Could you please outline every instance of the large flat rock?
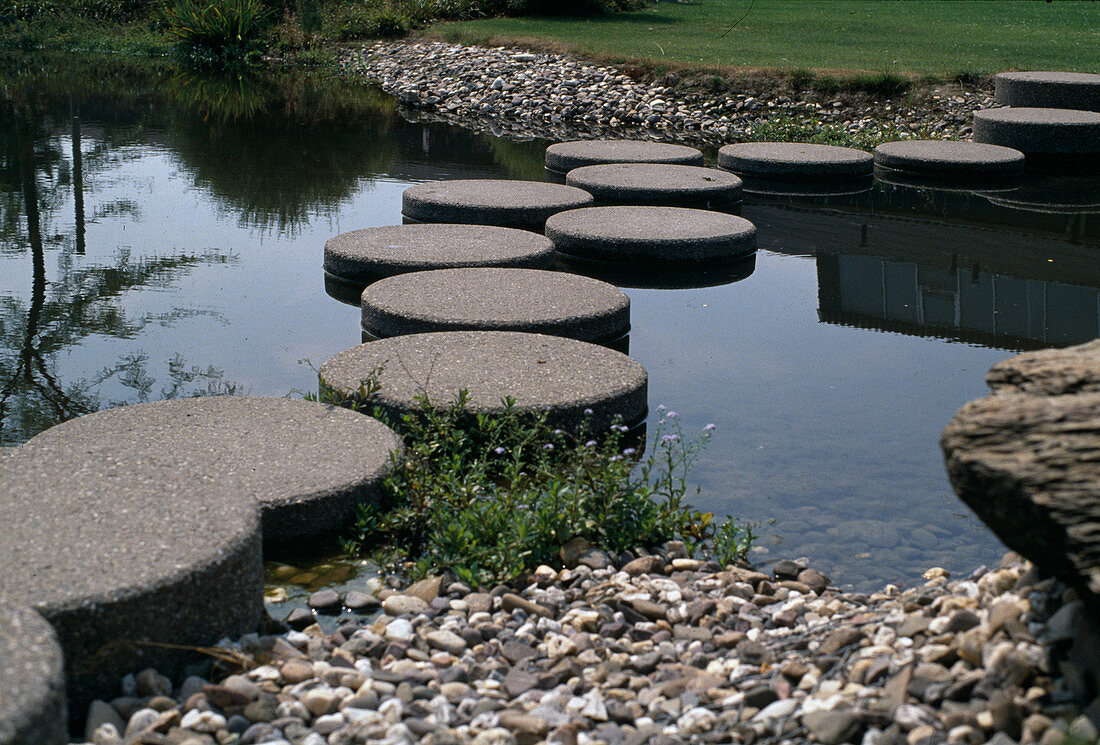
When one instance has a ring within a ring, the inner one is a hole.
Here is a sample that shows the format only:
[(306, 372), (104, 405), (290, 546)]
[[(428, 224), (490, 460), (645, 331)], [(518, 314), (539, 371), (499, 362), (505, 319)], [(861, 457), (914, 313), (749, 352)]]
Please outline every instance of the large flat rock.
[(28, 608), (0, 598), (0, 682), (0, 745), (61, 745), (69, 741), (62, 653), (55, 632), (43, 618)]
[(64, 654), (70, 710), (82, 713), (90, 698), (116, 695), (120, 675), (151, 665), (169, 674), (189, 655), (161, 645), (205, 645), (256, 630), (264, 616), (260, 517), (257, 504), (237, 476), (218, 473), (202, 461), (190, 462), (158, 447), (107, 452), (74, 447), (61, 439), (23, 446), (17, 454), (0, 459), (0, 568), (0, 594), (36, 610), (54, 627)]
[(463, 223), (541, 230), (547, 218), (558, 212), (593, 205), (593, 196), (582, 190), (567, 185), (521, 180), (459, 179), (421, 184), (408, 188), (403, 194), (402, 212), (405, 217), (417, 222), (436, 223)]
[(762, 177), (770, 179), (786, 179), (799, 178), (814, 179), (867, 176), (872, 173), (874, 160), (871, 154), (855, 149), (821, 144), (777, 142), (749, 142), (723, 146), (718, 153), (718, 167), (744, 177)]
[(375, 419), (338, 407), (287, 398), (222, 396), (154, 402), (105, 410), (62, 423), (32, 438), (24, 448), (31, 449), (45, 445), (108, 461), (156, 452), (166, 463), (174, 459), (184, 466), (198, 466), (215, 481), (223, 477), (240, 481), (242, 491), (260, 502), (265, 548), (302, 548), (308, 541), (337, 532), (352, 521), (357, 503), (376, 499), (379, 483), (390, 468), (390, 454), (401, 447), (400, 437)]
[(964, 406), (945, 429), (941, 442), (950, 479), (961, 499), (1011, 548), (1032, 560), (1037, 566), (1078, 588), (1095, 611), (1100, 610), (1100, 372), (1100, 340), (1064, 350), (1045, 350), (1020, 355), (993, 367), (987, 377), (994, 394)]
[(927, 140), (904, 140), (884, 143), (876, 147), (873, 157), (875, 165), (901, 171), (917, 173), (947, 178), (966, 178), (1011, 176), (1023, 173), (1025, 160), (1023, 152), (1002, 146), (966, 141)]
[(553, 263), (553, 244), (541, 234), (513, 228), (481, 225), (434, 223), (373, 227), (343, 233), (328, 240), (324, 248), (324, 269), (329, 274), (346, 281), (363, 284), (385, 276), (432, 269), (483, 266), (530, 267), (550, 267)]
[(752, 255), (756, 249), (756, 230), (752, 223), (737, 216), (712, 211), (673, 207), (605, 206), (568, 211), (554, 216), (547, 222), (546, 233), (561, 253), (587, 260), (620, 262), (641, 269), (655, 264), (696, 263), (730, 259)]
[(372, 402), (395, 417), (422, 410), (420, 399), (426, 396), (431, 405), (442, 409), (455, 401), (462, 390), (468, 394), (468, 409), (477, 412), (501, 411), (504, 397), (512, 397), (519, 408), (547, 412), (550, 423), (576, 430), (585, 426), (600, 432), (618, 416), (630, 427), (643, 421), (647, 411), (647, 373), (640, 364), (623, 354), (595, 344), (559, 337), (508, 331), (450, 331), (392, 337), (354, 347), (337, 354), (324, 363), (319, 372), (321, 388), (351, 398), (372, 375), (381, 387)]
[(374, 283), (362, 293), (362, 330), (375, 337), (448, 330), (511, 330), (563, 336), (586, 341), (601, 342), (619, 339), (629, 332), (629, 298), (614, 285), (580, 275), (531, 269), (492, 268), (441, 269), (400, 275)]
[(994, 77), (995, 101), (1006, 106), (1077, 109), (1100, 112), (1100, 74), (1057, 71), (1021, 71), (1000, 73)]
[(1100, 113), (1072, 109), (1004, 107), (974, 111), (973, 117), (973, 138), (975, 142), (999, 145), (1016, 149), (1028, 155), (1085, 155), (1094, 156), (1100, 153)]
[(695, 148), (681, 145), (638, 140), (591, 140), (557, 143), (549, 146), (546, 151), (545, 164), (548, 170), (558, 173), (566, 173), (573, 169), (585, 166), (613, 163), (654, 163), (699, 166), (703, 166), (704, 160), (702, 152)]
[(651, 205), (689, 207), (708, 209), (729, 209), (739, 206), (742, 200), (742, 180), (736, 176), (720, 170), (695, 166), (640, 163), (634, 164), (617, 163), (576, 168), (567, 174), (566, 183), (590, 192), (598, 203), (606, 205)]

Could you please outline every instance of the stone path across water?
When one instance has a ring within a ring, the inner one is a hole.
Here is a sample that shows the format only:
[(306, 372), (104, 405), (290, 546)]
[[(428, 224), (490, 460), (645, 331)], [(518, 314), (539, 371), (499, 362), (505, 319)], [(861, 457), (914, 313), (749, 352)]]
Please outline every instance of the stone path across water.
[(431, 269), (478, 266), (549, 267), (553, 262), (553, 244), (541, 234), (514, 228), (480, 225), (432, 223), (375, 227), (351, 231), (331, 238), (325, 243), (324, 268), (327, 273), (347, 281), (365, 284), (383, 276)]
[(463, 390), (469, 394), (469, 411), (501, 411), (503, 397), (514, 397), (517, 407), (548, 412), (548, 422), (564, 428), (602, 431), (620, 416), (624, 425), (632, 426), (642, 422), (647, 412), (647, 373), (641, 365), (625, 355), (602, 346), (567, 338), (508, 331), (451, 331), (398, 336), (368, 343), (338, 353), (323, 364), (319, 373), (321, 387), (349, 397), (381, 366), (376, 378), (381, 388), (371, 402), (396, 416), (421, 410), (417, 397), (426, 395), (435, 407), (449, 406)]
[(580, 167), (618, 163), (643, 163), (694, 166), (703, 166), (704, 158), (700, 150), (687, 146), (639, 140), (589, 140), (556, 143), (547, 147), (545, 158), (546, 168), (553, 172), (563, 174)]
[(974, 112), (974, 142), (994, 144), (1014, 148), (1028, 155), (1100, 155), (1100, 113), (1070, 109), (1005, 107)]
[(868, 153), (850, 148), (807, 143), (763, 142), (750, 142), (724, 146), (719, 150), (718, 161), (719, 168), (747, 177), (806, 179), (866, 176), (873, 171), (873, 157)]
[[(401, 448), (401, 440), (392, 430), (370, 417), (333, 406), (286, 398), (227, 396), (160, 401), (105, 410), (60, 424), (31, 439), (23, 448), (28, 454), (45, 445), (56, 450), (75, 449), (88, 457), (121, 462), (134, 455), (156, 456), (167, 474), (173, 461), (184, 468), (197, 468), (204, 479), (217, 483), (223, 478), (238, 482), (238, 491), (260, 502), (265, 548), (300, 549), (304, 543), (336, 532), (351, 522), (357, 502), (375, 499), (379, 482), (391, 466), (390, 453)], [(148, 496), (151, 503), (158, 499), (155, 491)]]
[(738, 208), (742, 201), (742, 180), (733, 174), (715, 169), (695, 166), (639, 163), (641, 164), (611, 164), (579, 167), (569, 172), (566, 178), (566, 184), (587, 190), (601, 205), (646, 205), (728, 210)]
[(371, 284), (362, 294), (362, 330), (376, 338), (432, 331), (463, 330), (513, 330), (555, 335), (595, 342), (614, 341), (628, 333), (630, 325), (630, 299), (615, 286), (580, 275), (531, 269), (489, 268), (441, 269), (400, 275)]
[(62, 653), (55, 632), (43, 618), (27, 607), (12, 603), (0, 597), (0, 716), (0, 745), (60, 745), (69, 741)]
[(529, 229), (541, 231), (547, 218), (558, 212), (593, 205), (593, 197), (583, 190), (560, 184), (518, 180), (474, 179), (458, 179), (420, 184), (404, 191), (402, 212), (404, 217), (417, 222), (442, 223), (470, 223)]
[(1053, 71), (1022, 71), (999, 73), (994, 78), (994, 98), (997, 103), (1015, 107), (1035, 107), (1090, 110), (1100, 112), (1100, 74)]

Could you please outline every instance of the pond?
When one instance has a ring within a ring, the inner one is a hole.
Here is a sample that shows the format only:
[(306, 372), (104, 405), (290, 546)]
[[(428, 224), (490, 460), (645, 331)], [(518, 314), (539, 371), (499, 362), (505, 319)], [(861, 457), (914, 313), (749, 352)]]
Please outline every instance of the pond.
[[(401, 192), (413, 183), (456, 177), (543, 178), (544, 141), (514, 142), (405, 116), (389, 97), (372, 88), (302, 74), (213, 80), (179, 73), (156, 61), (134, 67), (100, 61), (10, 57), (3, 61), (5, 93), (0, 112), (0, 438), (16, 445), (54, 423), (100, 407), (202, 392), (283, 396), (317, 389), (313, 366), (360, 341), (359, 309), (326, 295), (321, 266), (324, 241), (350, 229), (400, 223)], [(867, 591), (888, 582), (913, 583), (929, 565), (964, 573), (997, 560), (1005, 549), (956, 499), (946, 481), (938, 433), (962, 403), (985, 394), (983, 373), (1016, 350), (1077, 343), (1096, 337), (1100, 320), (1100, 220), (1096, 179), (1036, 180), (1023, 188), (996, 194), (945, 193), (876, 185), (872, 192), (847, 199), (760, 198), (747, 200), (742, 213), (759, 227), (760, 250), (754, 266), (739, 277), (687, 277), (679, 288), (625, 287), (633, 305), (629, 353), (649, 369), (651, 415), (660, 403), (678, 412), (686, 432), (714, 423), (719, 427), (690, 477), (697, 507), (760, 522), (760, 559), (804, 556), (842, 585)]]

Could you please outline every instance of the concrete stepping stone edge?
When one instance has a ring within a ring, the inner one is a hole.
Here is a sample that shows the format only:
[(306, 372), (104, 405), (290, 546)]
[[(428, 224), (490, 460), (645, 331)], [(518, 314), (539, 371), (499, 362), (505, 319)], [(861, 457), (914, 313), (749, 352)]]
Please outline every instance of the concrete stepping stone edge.
[(0, 745), (61, 745), (69, 741), (62, 652), (53, 629), (42, 617), (27, 607), (14, 603), (0, 596), (0, 682)]

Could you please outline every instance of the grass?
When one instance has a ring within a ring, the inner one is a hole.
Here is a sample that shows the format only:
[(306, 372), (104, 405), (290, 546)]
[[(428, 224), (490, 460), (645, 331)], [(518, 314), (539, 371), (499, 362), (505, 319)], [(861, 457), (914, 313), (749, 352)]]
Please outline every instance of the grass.
[(541, 17), (493, 18), (436, 25), (427, 34), (460, 43), (523, 41), (557, 47), (620, 64), (639, 64), (655, 70), (748, 68), (856, 72), (945, 77), (986, 75), (1008, 69), (1100, 70), (1100, 4), (1088, 1), (1062, 0), (1051, 3), (1008, 0), (693, 0), (687, 3), (659, 2), (642, 11), (577, 19)]

